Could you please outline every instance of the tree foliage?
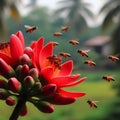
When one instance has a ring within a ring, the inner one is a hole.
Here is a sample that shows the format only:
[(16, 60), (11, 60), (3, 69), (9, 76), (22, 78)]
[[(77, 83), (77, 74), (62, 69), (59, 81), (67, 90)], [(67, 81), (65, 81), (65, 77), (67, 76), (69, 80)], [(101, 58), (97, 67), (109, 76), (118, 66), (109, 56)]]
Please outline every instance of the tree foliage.
[(106, 2), (106, 4), (101, 8), (100, 13), (106, 14), (105, 15), (105, 17), (102, 25), (102, 29), (105, 30), (108, 28), (110, 28), (114, 23), (114, 26), (116, 26), (115, 30), (114, 30), (112, 35), (113, 47), (114, 49), (113, 50), (114, 54), (119, 53), (120, 53), (120, 46), (119, 48), (120, 44), (120, 35), (119, 37), (120, 33), (120, 0), (108, 0), (108, 2)]
[(90, 8), (90, 4), (83, 2), (83, 0), (62, 0), (61, 2), (60, 0), (58, 4), (61, 6), (55, 11), (55, 16), (57, 17), (61, 17), (63, 14), (63, 16), (65, 19), (65, 23), (70, 24), (73, 28), (75, 32), (75, 36), (78, 37), (81, 32), (85, 30), (84, 29), (88, 27), (88, 23), (87, 19), (90, 18), (92, 19), (93, 17), (93, 13), (90, 11), (89, 6)]

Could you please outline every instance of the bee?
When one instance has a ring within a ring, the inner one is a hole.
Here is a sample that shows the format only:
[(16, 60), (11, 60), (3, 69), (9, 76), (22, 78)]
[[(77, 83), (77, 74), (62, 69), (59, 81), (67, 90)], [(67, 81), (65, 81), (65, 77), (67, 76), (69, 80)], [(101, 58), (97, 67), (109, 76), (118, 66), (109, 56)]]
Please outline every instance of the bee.
[(62, 34), (61, 32), (56, 32), (52, 35), (59, 37), (63, 35)]
[(61, 67), (61, 61), (62, 61), (60, 57), (57, 57), (57, 55), (53, 55), (46, 58), (50, 61), (51, 65), (55, 66), (54, 67), (59, 69), (60, 71)]
[(60, 51), (59, 55), (65, 58), (70, 57), (72, 56), (68, 53), (62, 52), (61, 53)]
[(87, 102), (90, 106), (91, 107), (97, 108), (98, 107), (95, 101), (88, 100)]
[(36, 26), (34, 26), (24, 25), (25, 29), (26, 27), (26, 32), (27, 32), (31, 33), (37, 29), (39, 28)]
[(69, 40), (69, 43), (73, 45), (78, 45), (80, 43), (76, 40)]
[(87, 53), (91, 50), (84, 50), (78, 49), (78, 51), (76, 52), (80, 53), (84, 58), (84, 56), (89, 57)]
[(116, 56), (111, 55), (107, 57), (109, 58), (107, 59), (109, 59), (114, 62), (118, 61), (119, 60), (120, 60), (120, 58), (119, 58)]
[(91, 66), (91, 67), (96, 65), (96, 63), (94, 61), (90, 60), (86, 60), (85, 59), (84, 64), (87, 64)]
[(111, 81), (115, 81), (115, 78), (111, 76), (103, 76), (102, 78), (109, 82)]
[(61, 29), (61, 31), (66, 31), (70, 30), (70, 26), (62, 26)]
[(52, 41), (51, 43), (52, 43), (54, 47), (60, 44), (57, 42)]

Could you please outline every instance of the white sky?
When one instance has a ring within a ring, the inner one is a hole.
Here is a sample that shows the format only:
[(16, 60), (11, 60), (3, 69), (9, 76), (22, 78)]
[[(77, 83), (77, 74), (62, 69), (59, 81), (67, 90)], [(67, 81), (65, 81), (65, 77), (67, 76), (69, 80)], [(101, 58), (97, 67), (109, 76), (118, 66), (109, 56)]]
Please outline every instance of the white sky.
[[(83, 0), (86, 2), (91, 3), (92, 6), (91, 9), (95, 15), (97, 15), (100, 9), (103, 4), (104, 3), (108, 0)], [(43, 6), (47, 6), (49, 8), (53, 10), (57, 8), (58, 4), (58, 1), (62, 1), (60, 0), (37, 0), (38, 4), (39, 5)], [(102, 18), (97, 16), (96, 17), (95, 22), (94, 20), (91, 24), (90, 22), (90, 25), (94, 24), (94, 26), (96, 22), (96, 25), (100, 23), (102, 20)], [(26, 3), (30, 0), (23, 0), (24, 3)]]
[[(38, 3), (41, 5), (47, 6), (52, 9), (56, 8), (57, 6), (57, 2), (62, 0), (38, 0)], [(95, 9), (97, 12), (105, 0), (83, 0), (85, 1), (92, 4), (94, 9)]]
[[(88, 24), (90, 24), (90, 26), (96, 25), (100, 23), (101, 23), (102, 19), (102, 18), (97, 16), (98, 13), (100, 9), (103, 4), (104, 3), (108, 0), (83, 0), (86, 2), (91, 3), (92, 6), (91, 9), (96, 16), (96, 19), (92, 21)], [(40, 5), (47, 6), (52, 9), (55, 10), (53, 9), (57, 8), (58, 3), (57, 5), (58, 1), (62, 1), (60, 0), (38, 0), (38, 4)]]

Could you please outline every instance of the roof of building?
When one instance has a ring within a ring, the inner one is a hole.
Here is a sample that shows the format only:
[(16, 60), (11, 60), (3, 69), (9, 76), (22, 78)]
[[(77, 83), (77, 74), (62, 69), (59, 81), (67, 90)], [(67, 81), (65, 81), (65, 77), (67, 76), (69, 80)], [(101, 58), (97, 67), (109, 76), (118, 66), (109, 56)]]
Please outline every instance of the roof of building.
[(110, 37), (108, 36), (99, 36), (95, 37), (86, 41), (85, 44), (87, 46), (101, 46), (106, 44), (110, 42)]

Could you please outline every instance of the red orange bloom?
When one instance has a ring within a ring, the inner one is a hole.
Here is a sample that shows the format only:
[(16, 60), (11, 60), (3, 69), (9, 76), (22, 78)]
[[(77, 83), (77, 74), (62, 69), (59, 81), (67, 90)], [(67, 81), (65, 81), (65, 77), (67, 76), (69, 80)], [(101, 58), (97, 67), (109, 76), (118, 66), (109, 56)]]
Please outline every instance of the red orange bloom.
[[(54, 59), (53, 59), (52, 63), (50, 59), (47, 59), (51, 56), (53, 56), (53, 44), (51, 43), (46, 44), (48, 45), (43, 46), (44, 42), (44, 38), (41, 38), (37, 41), (39, 42), (34, 43), (31, 45), (34, 50), (34, 54), (32, 60), (32, 61), (34, 65), (38, 70), (40, 75), (40, 80), (43, 85), (50, 84), (56, 84), (57, 88), (56, 92), (52, 98), (50, 100), (52, 103), (57, 104), (68, 104), (74, 102), (77, 97), (81, 97), (85, 95), (85, 93), (83, 92), (69, 92), (62, 89), (63, 87), (67, 87), (74, 86), (84, 81), (87, 78), (81, 78), (80, 80), (76, 80), (80, 77), (80, 74), (72, 75), (71, 74), (73, 66), (73, 64), (72, 60), (68, 61), (64, 63), (60, 63), (61, 69), (57, 66), (56, 65), (58, 61), (54, 61)], [(61, 58), (57, 57), (57, 56), (53, 58), (59, 59)], [(63, 99), (67, 101), (65, 102), (61, 102)]]
[(17, 63), (19, 56), (21, 56), (23, 54), (24, 50), (24, 39), (23, 35), (21, 31), (17, 32), (16, 34), (12, 34), (10, 37), (10, 42), (6, 43), (0, 43), (0, 58), (1, 58), (5, 61), (10, 65), (15, 65)]
[[(69, 104), (75, 102), (77, 98), (84, 96), (86, 94), (83, 92), (70, 92), (63, 89), (63, 88), (68, 87), (74, 86), (82, 82), (87, 79), (85, 77), (78, 80), (80, 76), (80, 74), (78, 74), (72, 75), (73, 64), (72, 60), (62, 63), (62, 56), (58, 56), (53, 54), (54, 44), (50, 42), (44, 46), (44, 39), (43, 37), (38, 40), (39, 41), (34, 42), (29, 46), (31, 47), (24, 47), (24, 39), (23, 35), (21, 31), (20, 31), (15, 34), (10, 35), (10, 42), (6, 43), (1, 43), (0, 46), (0, 67), (3, 69), (0, 69), (0, 99), (6, 101), (6, 104), (11, 106), (15, 104), (16, 104), (16, 106), (12, 114), (11, 115), (10, 119), (17, 119), (19, 115), (23, 116), (27, 114), (28, 110), (26, 103), (26, 102), (30, 102), (41, 111), (45, 113), (50, 113), (54, 112), (54, 107), (52, 104), (64, 105)], [(11, 96), (16, 97), (18, 98), (16, 99), (12, 98)]]

